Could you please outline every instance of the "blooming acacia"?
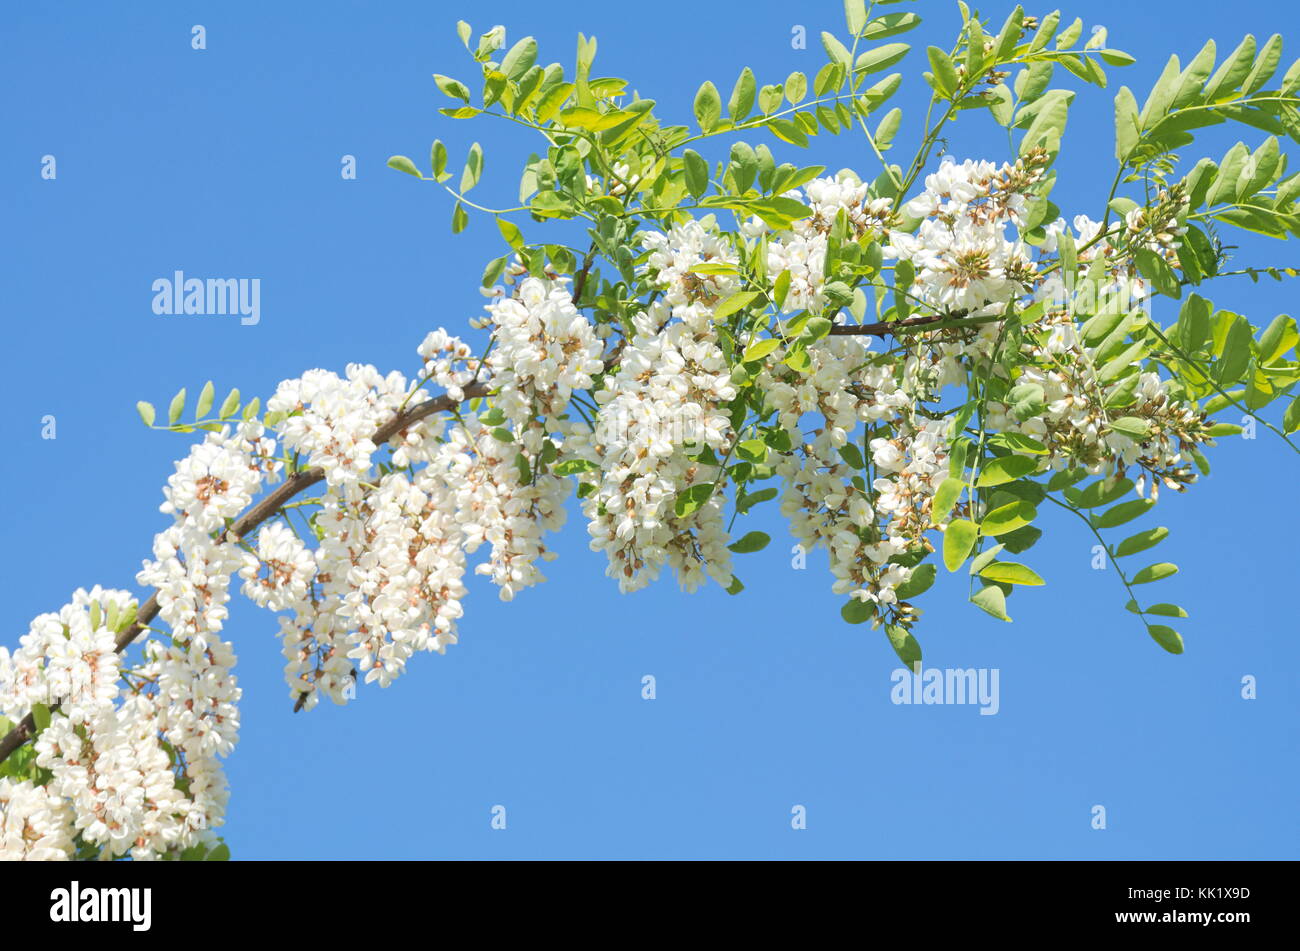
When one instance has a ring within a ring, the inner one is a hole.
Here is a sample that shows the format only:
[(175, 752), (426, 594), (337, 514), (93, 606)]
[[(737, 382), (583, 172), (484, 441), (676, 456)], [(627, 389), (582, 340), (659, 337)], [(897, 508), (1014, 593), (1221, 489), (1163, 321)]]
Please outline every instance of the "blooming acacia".
[[(161, 511), (170, 517), (135, 580), (155, 593), (141, 606), (127, 591), (79, 590), (61, 612), (37, 618), (13, 654), (0, 648), (0, 711), (11, 721), (0, 784), (0, 853), (5, 857), (196, 857), (216, 852), (228, 797), (221, 763), (238, 741), (240, 689), (225, 628), (235, 590), (277, 614), (289, 697), (297, 709), (350, 701), (359, 686), (390, 686), (418, 656), (458, 644), (470, 563), (510, 601), (540, 581), (575, 492), (589, 538), (623, 592), (646, 587), (668, 569), (688, 591), (713, 582), (738, 594), (742, 557), (762, 548), (768, 536), (734, 524), (773, 499), (801, 545), (825, 548), (844, 619), (882, 627), (905, 662), (920, 660), (921, 598), (938, 570), (970, 566), (975, 606), (1004, 621), (1015, 588), (1043, 582), (1030, 566), (1006, 559), (1036, 544), (1038, 507), (1048, 501), (1079, 514), (1094, 533), (1141, 516), (1166, 488), (1181, 492), (1209, 467), (1203, 450), (1227, 430), (1208, 417), (1228, 405), (1255, 414), (1300, 382), (1295, 321), (1281, 317), (1262, 331), (1193, 292), (1169, 327), (1152, 318), (1151, 294), (1174, 297), (1225, 272), (1212, 227), (1241, 225), (1280, 237), (1296, 233), (1300, 177), (1285, 178), (1276, 138), (1170, 181), (1173, 150), (1188, 145), (1181, 109), (1242, 119), (1295, 137), (1296, 67), (1265, 97), (1277, 51), (1234, 53), (1224, 71), (1167, 71), (1140, 114), (1126, 89), (1117, 98), (1117, 186), (1099, 218), (1065, 218), (1053, 203), (1054, 162), (1073, 94), (1049, 88), (1053, 61), (1089, 78), (1125, 56), (1052, 16), (1037, 24), (1017, 10), (996, 35), (966, 16), (954, 55), (930, 48), (932, 107), (939, 115), (906, 168), (884, 160), (898, 122), (882, 109), (899, 82), (865, 83), (884, 55), (869, 39), (892, 27), (849, 6), (852, 51), (834, 37), (808, 103), (803, 76), (755, 94), (753, 73), (741, 74), (725, 120), (711, 84), (695, 100), (698, 130), (660, 123), (649, 100), (626, 100), (621, 81), (591, 78), (592, 48), (584, 43), (575, 80), (536, 65), (531, 40), (494, 59), (505, 33), (494, 29), (471, 54), (484, 76), (483, 109), (540, 130), (548, 147), (526, 165), (522, 191), (533, 220), (583, 219), (585, 247), (530, 242), (503, 210), (499, 226), (510, 250), (488, 266), (479, 339), (434, 329), (418, 344), (414, 378), (352, 363), (342, 376), (319, 368), (280, 385), (265, 407), (228, 398), (214, 415), (206, 388), (194, 423), (179, 423), (184, 397), (174, 402), (169, 428), (208, 430), (168, 479)], [(882, 167), (870, 174), (777, 164), (770, 148), (738, 139), (751, 130), (799, 147), (815, 129), (838, 134), (857, 126)], [(952, 117), (981, 109), (1019, 138), (1017, 156), (1005, 162), (934, 160), (940, 130)], [(1182, 637), (1158, 619), (1182, 608), (1129, 604), (1157, 643), (1177, 654)], [(1123, 559), (1159, 543), (1163, 530), (1148, 529), (1106, 548)], [(716, 168), (687, 146), (725, 135), (739, 137)], [(1130, 586), (1170, 573), (1161, 563), (1120, 577)], [(481, 151), (471, 150), (461, 190), (481, 176)], [(430, 181), (445, 181), (445, 151), (434, 145)], [(1294, 400), (1279, 431), (1300, 428)], [(424, 178), (412, 161), (389, 163)], [(1021, 69), (1014, 93), (1001, 80)], [(463, 227), (462, 190), (452, 222)]]

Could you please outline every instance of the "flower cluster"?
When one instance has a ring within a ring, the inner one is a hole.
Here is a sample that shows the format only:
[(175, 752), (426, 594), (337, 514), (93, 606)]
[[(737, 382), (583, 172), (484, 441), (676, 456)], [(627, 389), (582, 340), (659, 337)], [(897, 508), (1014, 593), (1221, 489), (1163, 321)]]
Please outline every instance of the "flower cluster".
[[(790, 231), (773, 235), (768, 245), (767, 266), (769, 273), (776, 274), (786, 271), (790, 276), (789, 290), (782, 304), (782, 311), (789, 313), (825, 306), (825, 266), (830, 232), (838, 216), (843, 213), (851, 239), (856, 240), (870, 232), (883, 232), (897, 221), (892, 202), (885, 198), (870, 198), (868, 186), (849, 173), (843, 172), (835, 178), (820, 178), (808, 183), (802, 195), (797, 189), (785, 196), (806, 201), (812, 214), (796, 221)], [(766, 230), (755, 218), (746, 231), (755, 236)]]
[[(649, 252), (647, 266), (663, 296), (633, 318), (634, 330), (620, 356), (619, 366), (595, 397), (599, 411), (593, 433), (575, 433), (566, 449), (574, 458), (587, 462), (600, 478), (583, 505), (593, 550), (606, 552), (610, 574), (625, 592), (636, 590), (655, 580), (664, 565), (671, 565), (684, 589), (693, 590), (710, 578), (728, 586), (732, 578), (723, 509), (723, 471), (717, 460), (727, 454), (735, 438), (723, 404), (736, 396), (727, 360), (718, 343), (711, 316), (717, 303), (740, 287), (727, 268), (736, 266), (736, 251), (718, 234), (693, 221), (664, 233), (648, 232), (642, 239)], [(703, 263), (724, 267), (719, 273), (692, 270)], [(687, 489), (697, 494), (679, 510), (678, 500)]]
[(963, 311), (970, 314), (1000, 313), (1007, 303), (1027, 291), (1035, 275), (1028, 247), (1019, 239), (1011, 240), (1007, 229), (1023, 226), (1032, 189), (1040, 180), (1047, 156), (1037, 149), (1013, 164), (997, 167), (986, 161), (966, 161), (959, 164), (946, 157), (938, 171), (926, 177), (924, 192), (904, 206), (908, 216), (921, 219), (917, 232), (891, 230), (884, 256), (909, 263), (915, 275), (912, 292), (919, 301), (940, 312)]
[[(224, 816), (227, 788), (215, 755), (229, 751), (238, 720), (232, 704), (239, 697), (233, 682), (194, 677), (194, 664), (159, 661), (159, 641), (149, 641), (144, 662), (127, 668), (115, 647), (116, 629), (133, 618), (137, 604), (127, 592), (96, 589), (75, 591), (72, 602), (56, 613), (37, 617), (12, 658), (0, 647), (0, 701), (7, 716), (18, 719), (40, 706), (51, 713), (49, 724), (37, 737), (35, 763), (50, 774), (44, 786), (0, 780), (0, 858), (71, 858), (79, 840), (105, 857), (153, 858), (208, 840)], [(225, 715), (224, 736), (207, 708), (194, 709), (194, 698), (214, 703)]]
[(48, 785), (38, 786), (29, 781), (16, 781), (7, 777), (0, 777), (0, 861), (52, 861), (69, 859), (73, 853), (72, 831), (74, 816), (70, 803)]

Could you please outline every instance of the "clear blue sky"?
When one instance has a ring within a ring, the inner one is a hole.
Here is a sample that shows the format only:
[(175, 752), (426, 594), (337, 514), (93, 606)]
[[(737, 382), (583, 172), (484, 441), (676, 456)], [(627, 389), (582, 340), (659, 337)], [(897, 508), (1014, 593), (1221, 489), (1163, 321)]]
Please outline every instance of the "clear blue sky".
[[(1184, 570), (1148, 592), (1189, 606), (1183, 657), (1160, 651), (1129, 613), (1115, 572), (1090, 569), (1091, 539), (1074, 520), (1045, 513), (1050, 536), (1025, 556), (1050, 586), (1016, 593), (1008, 626), (963, 601), (964, 579), (943, 578), (925, 599), (920, 635), (928, 665), (1000, 669), (1001, 712), (983, 717), (971, 706), (894, 706), (888, 697), (896, 659), (881, 632), (842, 623), (822, 554), (792, 571), (786, 532), (767, 514), (751, 522), (776, 538), (767, 552), (738, 558), (746, 593), (682, 595), (670, 579), (641, 594), (620, 597), (576, 517), (560, 540), (548, 583), (503, 606), (485, 583), (473, 581), (458, 645), (445, 656), (422, 655), (390, 690), (365, 689), (352, 706), (292, 715), (272, 616), (241, 600), (230, 624), (245, 692), (242, 741), (228, 764), (234, 797), (225, 834), (236, 857), (867, 857), (1296, 858), (1300, 661), (1295, 605), (1300, 459), (1268, 435), (1228, 439), (1212, 454), (1214, 476), (1156, 510), (1173, 532), (1158, 553)], [(596, 73), (625, 76), (667, 116), (685, 120), (697, 85), (710, 78), (725, 92), (746, 63), (767, 83), (821, 67), (820, 30), (843, 26), (839, 3), (479, 3), (79, 3), (9, 6), (0, 35), (0, 71), (8, 96), (0, 177), (5, 189), (3, 433), (4, 642), (12, 646), (35, 614), (60, 607), (77, 585), (130, 586), (163, 517), (160, 490), (186, 438), (145, 431), (133, 406), (209, 379), (265, 398), (282, 378), (358, 360), (411, 373), (423, 333), (441, 324), (458, 333), (482, 309), (476, 277), (503, 245), (490, 219), (452, 237), (448, 196), (383, 166), (393, 152), (423, 160), (435, 135), (449, 144), (455, 172), (471, 140), (485, 144), (484, 197), (509, 202), (531, 143), (492, 123), (445, 120), (432, 72), (473, 79), (454, 21), (538, 36), (542, 62), (571, 63), (578, 31), (599, 37)], [(1112, 171), (1112, 93), (1123, 82), (1143, 97), (1171, 51), (1190, 57), (1210, 35), (1227, 51), (1245, 34), (1291, 33), (1285, 63), (1300, 53), (1300, 26), (1290, 3), (1107, 2), (1065, 11), (1102, 25), (1139, 63), (1111, 71), (1112, 90), (1087, 89), (1072, 110), (1055, 198), (1068, 212), (1099, 214)], [(192, 276), (261, 278), (262, 322), (154, 316), (150, 284), (179, 268)], [(1295, 288), (1226, 278), (1209, 295), (1261, 325), (1291, 307)], [(810, 156), (768, 140), (782, 159), (869, 168), (859, 139), (819, 137)], [(949, 143), (955, 154), (1003, 159), (1007, 146), (986, 117), (970, 116)], [(917, 49), (949, 41), (958, 23), (955, 3), (919, 3), (927, 24), (906, 38)], [(1258, 263), (1297, 264), (1295, 243), (1242, 240)], [(920, 79), (908, 76), (903, 142), (919, 120)], [(191, 25), (207, 27), (207, 51), (190, 49)], [(792, 24), (807, 26), (809, 49), (791, 49)], [(340, 178), (342, 155), (357, 156), (358, 180)], [(495, 804), (508, 808), (507, 831), (488, 827)], [(808, 808), (808, 829), (790, 829), (792, 805)], [(57, 440), (40, 439), (43, 415), (57, 416)], [(1258, 678), (1258, 700), (1240, 699), (1244, 675)], [(39, 178), (44, 154), (57, 157), (57, 180)], [(658, 699), (640, 699), (644, 674), (657, 677)], [(1108, 829), (1089, 827), (1094, 804), (1107, 807)], [(1204, 137), (1215, 158), (1236, 139)]]

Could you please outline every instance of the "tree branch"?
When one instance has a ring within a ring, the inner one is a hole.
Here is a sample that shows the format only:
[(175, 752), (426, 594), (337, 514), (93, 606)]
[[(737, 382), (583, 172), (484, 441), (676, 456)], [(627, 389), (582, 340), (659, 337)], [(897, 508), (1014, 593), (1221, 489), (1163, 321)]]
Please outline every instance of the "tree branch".
[[(316, 467), (297, 472), (237, 518), (225, 531), (222, 539), (237, 540), (248, 534), (274, 515), (291, 498), (324, 478), (323, 469)], [(452, 409), (464, 402), (487, 395), (491, 388), (487, 382), (474, 381), (464, 387), (462, 401), (456, 401), (446, 394), (413, 406), (396, 415), (372, 434), (371, 441), (381, 447), (414, 423), (436, 413)], [(134, 622), (117, 635), (114, 649), (120, 654), (140, 635), (159, 612), (160, 606), (154, 594), (139, 608)], [(0, 763), (32, 737), (35, 731), (34, 716), (29, 713), (0, 742)], [(603, 362), (607, 371), (616, 365), (626, 342), (622, 340), (608, 353)], [(587, 265), (579, 276), (583, 282), (591, 265)], [(57, 704), (50, 709), (57, 711)]]
[(901, 320), (859, 325), (835, 325), (829, 330), (830, 335), (866, 335), (882, 337), (917, 328), (935, 330), (974, 326), (1003, 319), (1004, 315), (999, 314), (974, 317), (955, 317), (943, 313), (933, 315), (913, 317)]

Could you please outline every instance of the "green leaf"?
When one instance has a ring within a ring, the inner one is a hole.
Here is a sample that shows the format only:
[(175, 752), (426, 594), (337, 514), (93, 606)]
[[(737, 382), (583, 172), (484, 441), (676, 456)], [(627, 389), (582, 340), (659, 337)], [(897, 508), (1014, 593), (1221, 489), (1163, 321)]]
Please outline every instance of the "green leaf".
[(854, 75), (863, 76), (888, 68), (903, 59), (910, 50), (910, 45), (905, 43), (889, 43), (866, 51), (858, 56), (853, 66)]
[(1279, 63), (1283, 42), (1280, 35), (1274, 34), (1266, 42), (1250, 72), (1242, 84), (1241, 89), (1244, 95), (1252, 94), (1261, 88), (1274, 73)]
[(969, 574), (974, 575), (978, 575), (985, 567), (994, 562), (1000, 553), (1005, 548), (1003, 544), (999, 543), (975, 556), (971, 561)]
[(1000, 536), (1006, 551), (1016, 554), (1029, 550), (1042, 536), (1042, 530), (1034, 526), (1025, 526), (1013, 532)]
[(505, 240), (513, 249), (518, 250), (523, 247), (524, 242), (521, 231), (517, 225), (502, 217), (497, 217), (496, 221), (501, 234)]
[(186, 388), (182, 387), (174, 396), (169, 406), (168, 415), (168, 421), (169, 425), (175, 425), (183, 413), (186, 399)]
[(892, 142), (900, 127), (902, 115), (901, 109), (895, 108), (889, 111), (877, 126), (874, 136), (877, 148), (882, 151), (889, 149)]
[(31, 707), (31, 712), (37, 733), (49, 727), (52, 716), (50, 708), (46, 704), (40, 703), (34, 703)]
[(1279, 149), (1276, 137), (1271, 136), (1246, 160), (1238, 177), (1235, 193), (1238, 202), (1252, 196), (1262, 188), (1272, 182), (1274, 173), (1279, 165)]
[(1183, 349), (1192, 354), (1197, 353), (1211, 337), (1211, 326), (1212, 306), (1209, 301), (1197, 294), (1191, 294), (1181, 308), (1178, 320), (1175, 326), (1177, 333), (1177, 341)]
[(240, 392), (236, 387), (229, 392), (221, 405), (218, 414), (218, 418), (222, 419), (226, 419), (235, 414), (239, 408), (240, 402)]
[(886, 633), (892, 646), (900, 660), (911, 670), (922, 661), (922, 652), (919, 644), (912, 633), (897, 625), (886, 625)]
[(532, 480), (532, 470), (527, 457), (522, 452), (516, 454), (515, 461), (515, 465), (518, 471), (521, 485), (528, 485)]
[(821, 36), (822, 44), (831, 62), (841, 63), (847, 70), (851, 60), (851, 55), (849, 51), (832, 33), (822, 31)]
[(1007, 431), (993, 435), (987, 442), (991, 445), (1009, 449), (1014, 451), (1037, 455), (1045, 455), (1048, 451), (1047, 447), (1037, 440), (1016, 431)]
[(860, 35), (866, 26), (867, 18), (864, 0), (844, 0), (843, 4), (846, 22), (849, 33), (855, 36)]
[(1232, 384), (1241, 380), (1249, 365), (1251, 357), (1252, 329), (1246, 318), (1239, 315), (1232, 315), (1233, 317), (1224, 340), (1221, 354), (1214, 367), (1215, 379), (1222, 385)]
[(840, 85), (847, 71), (840, 63), (828, 63), (823, 65), (814, 78), (814, 94), (819, 97), (823, 96)]
[(1300, 431), (1300, 395), (1290, 403), (1284, 414), (1283, 419), (1283, 431), (1288, 434), (1298, 431)]
[(468, 215), (461, 201), (457, 201), (454, 206), (451, 226), (453, 233), (459, 233), (463, 231), (468, 223)]
[(479, 181), (482, 173), (483, 161), (483, 154), (480, 144), (475, 141), (470, 148), (462, 175), (459, 190), (463, 194), (472, 189)]
[(737, 267), (733, 264), (722, 262), (703, 262), (691, 266), (688, 270), (692, 273), (706, 275), (735, 275), (739, 273)]
[(777, 489), (773, 487), (768, 487), (743, 496), (737, 499), (736, 506), (736, 510), (743, 514), (747, 512), (755, 505), (772, 499), (776, 497), (778, 493)]
[(1098, 479), (1081, 491), (1073, 489), (1065, 489), (1066, 498), (1077, 508), (1083, 509), (1106, 505), (1121, 498), (1134, 488), (1135, 483), (1126, 477), (1113, 482), (1106, 479)]
[(439, 140), (435, 140), (431, 147), (430, 159), (432, 175), (437, 182), (443, 182), (451, 176), (445, 170), (448, 156), (445, 145)]
[(1136, 573), (1130, 580), (1130, 584), (1141, 584), (1154, 582), (1177, 574), (1179, 569), (1174, 563), (1158, 563), (1149, 566)]
[(901, 73), (893, 73), (869, 87), (858, 101), (859, 112), (864, 116), (876, 110), (894, 94), (901, 87), (902, 77)]
[(847, 623), (858, 624), (869, 620), (875, 615), (876, 607), (874, 602), (850, 598), (841, 608), (841, 616)]
[(752, 531), (745, 534), (741, 539), (728, 546), (729, 550), (736, 553), (749, 553), (761, 550), (767, 546), (771, 540), (769, 535), (760, 531)]
[(1130, 600), (1126, 607), (1134, 613), (1140, 613), (1159, 616), (1185, 618), (1189, 616), (1185, 609), (1178, 605), (1170, 603), (1160, 603), (1154, 604), (1139, 612), (1135, 601)]
[(537, 41), (530, 36), (522, 39), (515, 44), (501, 61), (500, 70), (512, 81), (517, 82), (532, 66), (535, 62), (537, 57)]
[(1049, 491), (1059, 491), (1075, 484), (1087, 476), (1087, 470), (1081, 467), (1063, 469), (1056, 473), (1048, 480), (1047, 487)]
[(736, 447), (736, 453), (743, 460), (760, 464), (765, 462), (768, 449), (767, 443), (762, 438), (755, 438), (740, 442)]
[(861, 470), (866, 468), (866, 463), (857, 445), (853, 443), (847, 443), (838, 449), (839, 454), (846, 464), (852, 468)]
[(206, 416), (213, 404), (215, 393), (214, 386), (212, 381), (207, 381), (202, 388), (196, 405), (195, 414), (195, 419), (198, 420)]
[(1074, 93), (1061, 90), (1052, 90), (1035, 103), (1038, 108), (1034, 111), (1032, 119), (1020, 144), (1019, 154), (1024, 155), (1033, 147), (1040, 146), (1051, 148), (1053, 143), (1062, 136), (1066, 124), (1069, 107), (1074, 97)]
[(1135, 499), (1115, 506), (1105, 512), (1091, 517), (1091, 521), (1094, 527), (1101, 529), (1115, 527), (1128, 522), (1140, 516), (1150, 509), (1155, 503), (1148, 499)]
[(748, 202), (745, 207), (772, 228), (779, 230), (787, 229), (794, 221), (811, 215), (811, 210), (795, 199), (780, 196)]
[(1294, 319), (1287, 315), (1278, 315), (1269, 325), (1260, 337), (1259, 344), (1260, 355), (1259, 362), (1264, 365), (1273, 364), (1300, 341), (1300, 332)]
[(950, 572), (954, 572), (964, 563), (974, 544), (978, 534), (978, 527), (969, 520), (960, 519), (950, 522), (944, 533), (943, 546), (943, 556), (944, 564)]
[(1177, 90), (1181, 76), (1180, 64), (1177, 56), (1171, 56), (1143, 106), (1139, 119), (1143, 130), (1151, 129), (1165, 116)]
[(1007, 456), (988, 460), (984, 465), (976, 483), (979, 488), (999, 485), (1014, 481), (1028, 475), (1037, 469), (1039, 463), (1034, 459), (1022, 456)]
[(448, 96), (462, 101), (466, 103), (470, 102), (470, 90), (462, 83), (450, 77), (434, 73), (433, 78), (439, 90)]
[(783, 453), (789, 452), (792, 448), (792, 442), (791, 437), (786, 430), (778, 428), (770, 430), (764, 433), (764, 442), (777, 451)]
[(1044, 413), (1046, 409), (1045, 396), (1043, 387), (1036, 383), (1021, 383), (1012, 388), (1009, 392), (1007, 398), (1012, 414), (1020, 421), (1024, 421)]
[(1147, 439), (1150, 434), (1150, 424), (1145, 420), (1135, 417), (1121, 417), (1110, 422), (1109, 426), (1111, 430), (1139, 441)]
[(738, 122), (744, 119), (749, 114), (753, 107), (756, 93), (756, 83), (754, 75), (749, 67), (744, 67), (734, 87), (728, 103), (728, 112), (733, 122)]
[(997, 584), (991, 584), (984, 587), (973, 595), (970, 600), (987, 613), (1000, 620), (1011, 623), (1011, 619), (1006, 612), (1005, 594)]
[(742, 362), (751, 362), (761, 360), (780, 346), (780, 341), (775, 338), (765, 338), (755, 342), (746, 349), (742, 358)]
[(936, 89), (946, 98), (952, 98), (959, 85), (959, 79), (953, 62), (946, 52), (936, 46), (930, 46), (927, 50), (927, 55), (934, 77)]
[(1207, 102), (1214, 102), (1221, 98), (1223, 94), (1236, 89), (1249, 72), (1255, 56), (1256, 42), (1254, 36), (1248, 34), (1233, 52), (1221, 64), (1204, 88), (1203, 95)]
[(895, 589), (895, 593), (899, 600), (911, 600), (928, 590), (934, 583), (937, 573), (937, 566), (929, 561), (914, 568), (908, 580)]
[(1140, 135), (1138, 107), (1134, 95), (1128, 87), (1124, 85), (1115, 97), (1115, 112), (1114, 116), (1116, 135), (1116, 145), (1115, 152), (1117, 160), (1122, 164), (1126, 164), (1127, 160), (1139, 142)]
[(136, 405), (137, 410), (142, 420), (146, 426), (152, 426), (155, 419), (155, 409), (151, 403), (144, 401), (138, 401)]
[(547, 90), (543, 94), (535, 109), (535, 116), (538, 122), (545, 123), (552, 120), (576, 89), (574, 84), (561, 82)]
[(1166, 527), (1160, 526), (1136, 534), (1124, 540), (1116, 547), (1115, 552), (1116, 557), (1122, 557), (1144, 551), (1154, 546), (1168, 536), (1169, 531)]
[(1037, 513), (1035, 507), (1027, 502), (1018, 500), (1001, 506), (989, 512), (980, 523), (980, 530), (983, 535), (996, 537), (1015, 531), (1033, 521)]
[(1208, 435), (1215, 438), (1230, 435), (1236, 435), (1243, 432), (1244, 428), (1240, 425), (1224, 423), (1216, 423), (1207, 430)]
[(693, 108), (694, 115), (702, 131), (709, 132), (718, 125), (720, 119), (722, 106), (719, 93), (712, 83), (706, 81), (698, 90), (694, 101)]
[(783, 86), (785, 96), (791, 105), (796, 105), (806, 97), (807, 87), (807, 79), (804, 73), (796, 71), (790, 74)]
[(1007, 128), (1011, 126), (1014, 116), (1014, 100), (1011, 92), (1005, 84), (999, 84), (989, 91), (992, 97), (989, 106), (992, 116), (999, 125)]
[(693, 197), (700, 197), (707, 190), (709, 182), (709, 167), (705, 159), (692, 149), (686, 149), (683, 153), (685, 179), (688, 190)]
[(913, 12), (899, 12), (873, 18), (863, 31), (862, 36), (866, 39), (880, 39), (906, 32), (920, 25), (922, 18)]
[(946, 520), (952, 509), (965, 487), (965, 483), (961, 480), (956, 478), (946, 478), (941, 483), (933, 496), (931, 518), (933, 523), (938, 524)]
[(779, 118), (773, 118), (768, 121), (768, 127), (771, 132), (783, 141), (804, 148), (808, 146), (807, 135), (801, 127), (791, 120)]
[(594, 470), (599, 468), (598, 464), (590, 460), (582, 459), (570, 459), (559, 463), (553, 467), (552, 472), (558, 476), (566, 476), (586, 471)]
[(990, 581), (1026, 586), (1039, 586), (1045, 584), (1043, 580), (1036, 572), (1024, 565), (1012, 562), (994, 562), (985, 567), (979, 572), (980, 576)]
[(1176, 299), (1181, 298), (1181, 289), (1177, 276), (1164, 257), (1146, 246), (1138, 249), (1134, 257), (1138, 270), (1142, 277), (1152, 283), (1161, 294)]
[(710, 499), (714, 490), (714, 483), (701, 483), (689, 487), (678, 493), (674, 506), (675, 514), (679, 517), (684, 517), (696, 511)]
[(422, 180), (423, 175), (408, 157), (400, 155), (393, 155), (387, 161), (388, 167), (404, 172)]
[(1151, 636), (1162, 648), (1173, 654), (1182, 654), (1184, 650), (1184, 644), (1181, 635), (1173, 629), (1164, 625), (1148, 625), (1148, 631)]
[(203, 861), (229, 861), (231, 855), (229, 846), (223, 842), (209, 852)]
[(730, 296), (715, 307), (714, 318), (720, 320), (743, 309), (760, 296), (760, 292), (750, 291), (743, 291)]

